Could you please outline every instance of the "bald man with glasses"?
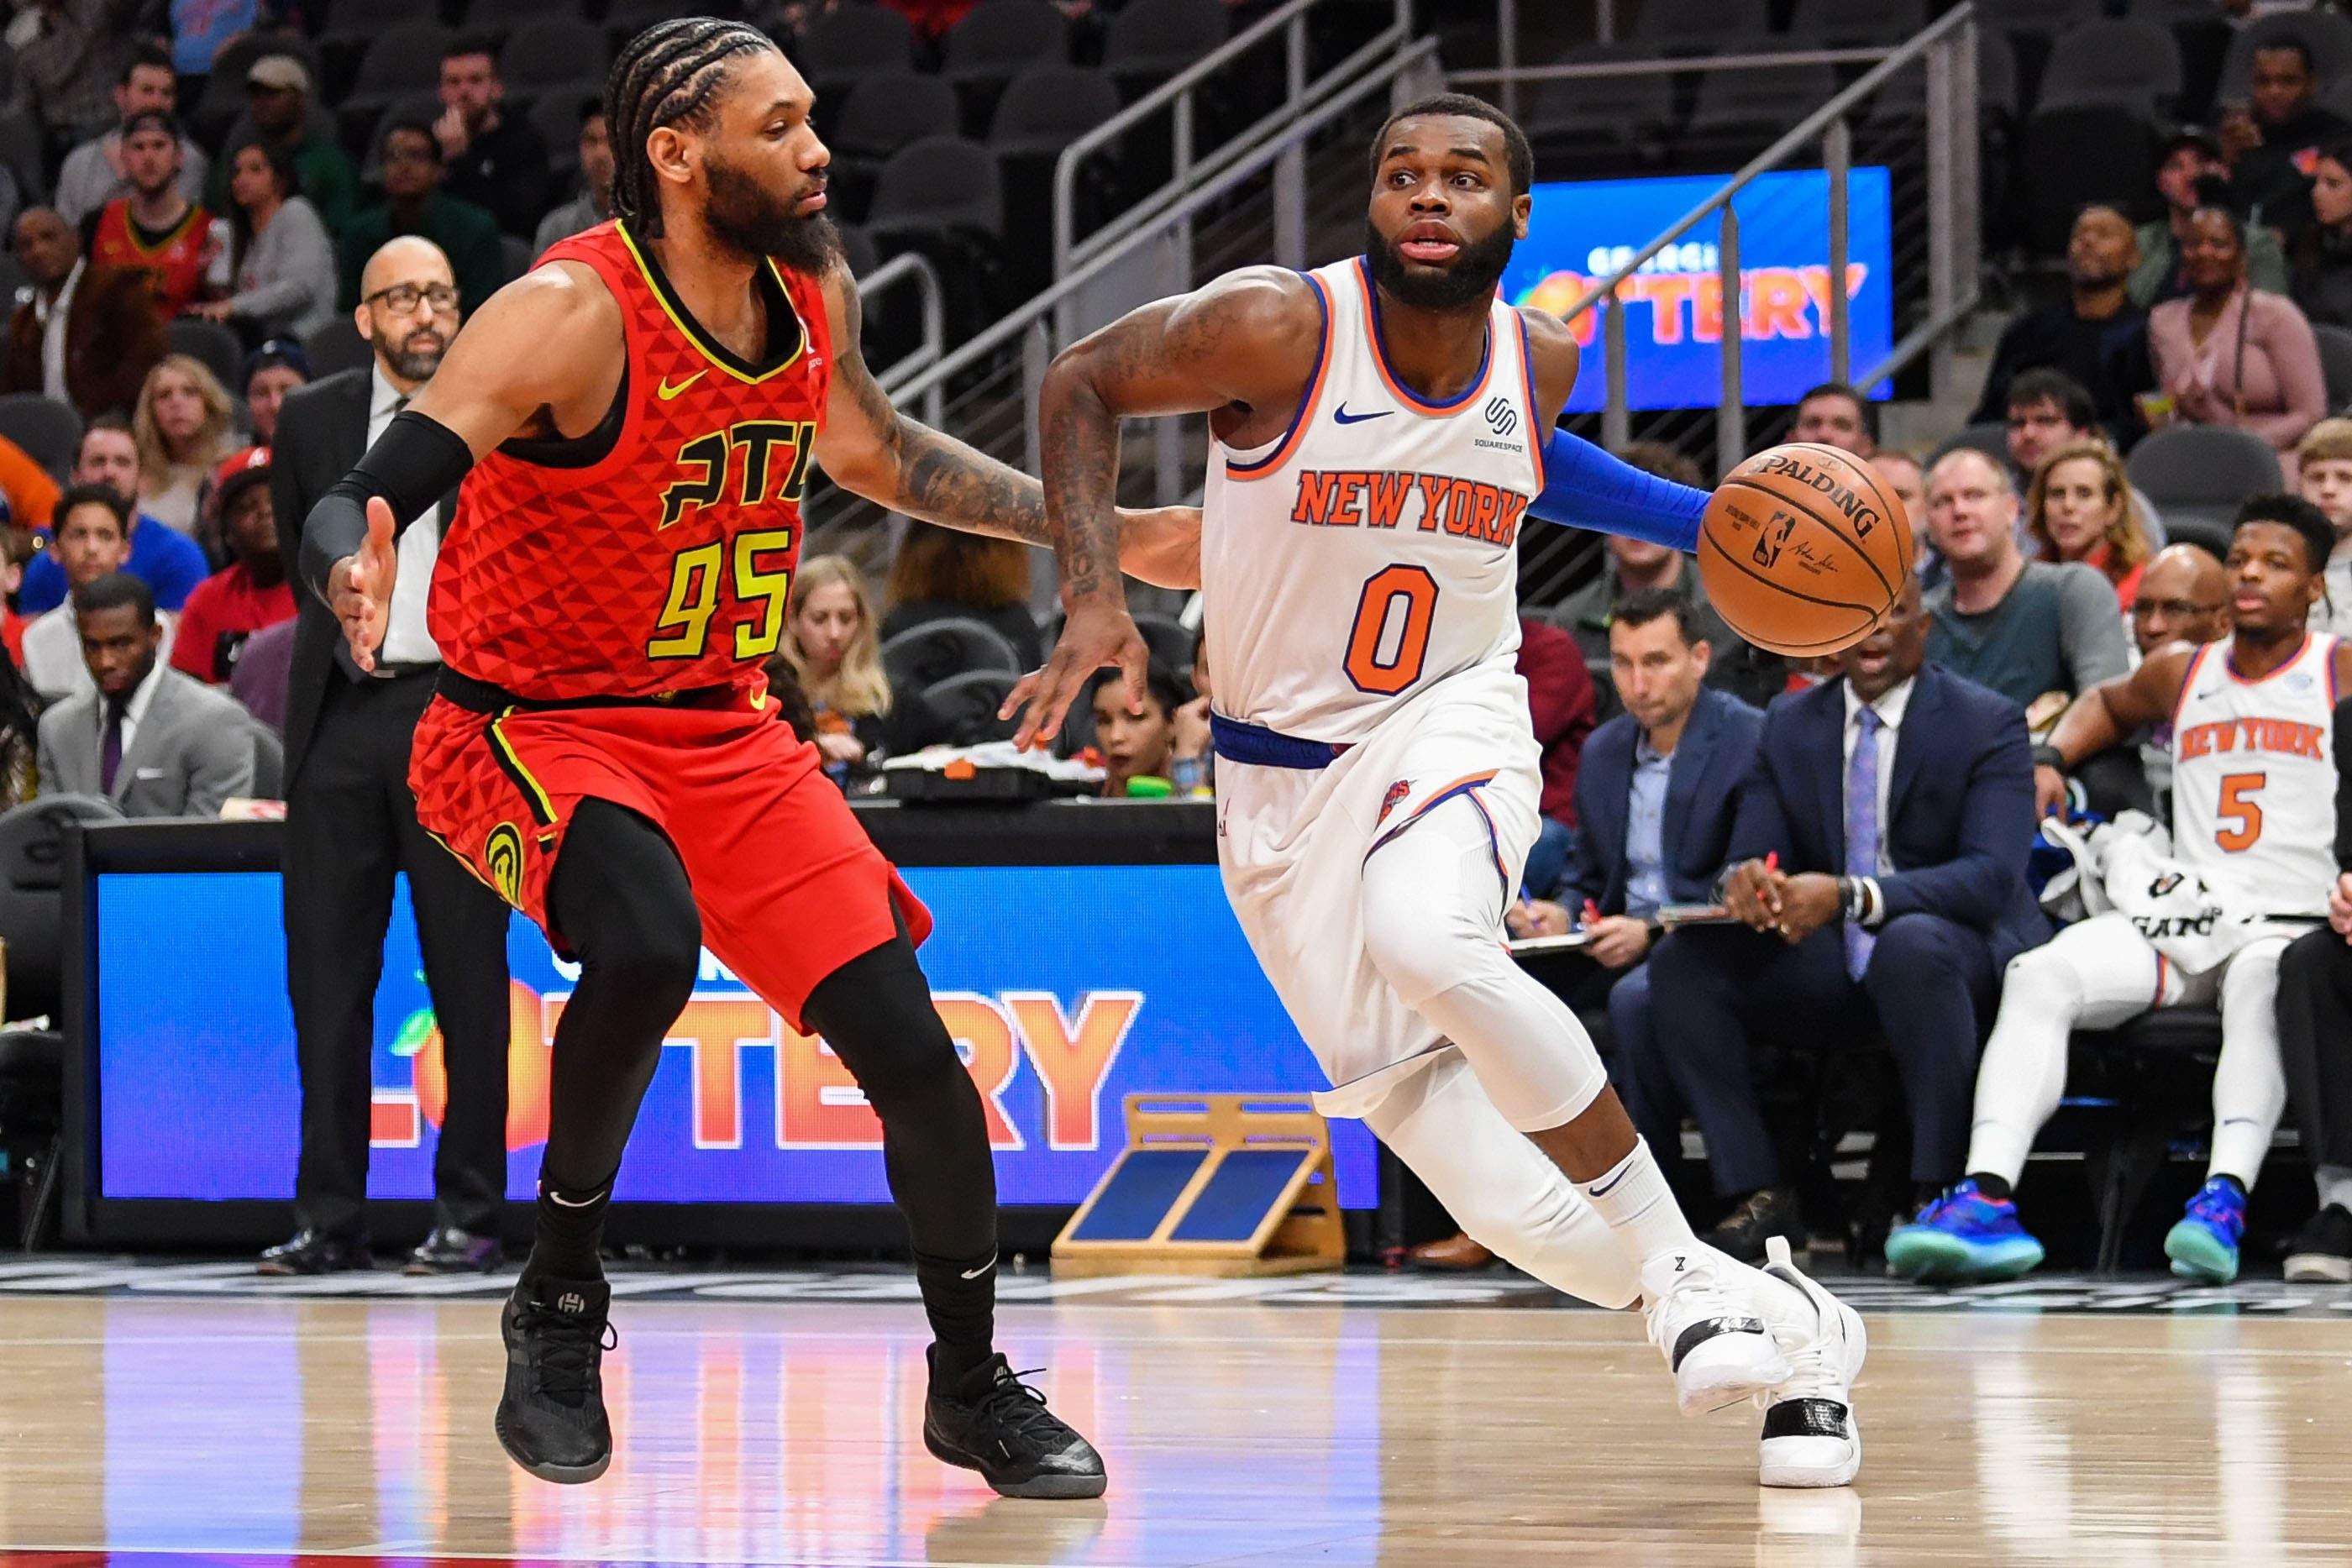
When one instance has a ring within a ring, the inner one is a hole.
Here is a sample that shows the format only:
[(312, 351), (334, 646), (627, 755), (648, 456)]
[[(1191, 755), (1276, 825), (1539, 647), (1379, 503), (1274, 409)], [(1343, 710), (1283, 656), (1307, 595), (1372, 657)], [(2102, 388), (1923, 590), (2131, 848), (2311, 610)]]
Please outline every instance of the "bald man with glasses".
[[(434, 1229), (406, 1263), (412, 1274), (488, 1270), (502, 1260), (499, 1232), (506, 1183), (507, 905), (420, 827), (407, 781), (410, 737), (434, 690), (442, 658), (425, 626), (425, 597), (453, 496), (399, 535), (399, 582), (375, 668), (363, 674), (351, 659), (332, 612), (304, 586), (289, 685), (285, 737), (289, 813), (283, 861), (289, 977), (303, 1093), (301, 1152), (296, 1176), (296, 1236), (261, 1257), (263, 1273), (313, 1274), (373, 1266), (363, 1216), (371, 1112), (375, 999), (396, 873), (406, 873), (427, 989), (443, 1041), (449, 1092), (436, 1153)], [(447, 256), (430, 241), (410, 235), (387, 242), (365, 263), (354, 320), (373, 349), (373, 362), (289, 392), (280, 413), (271, 483), (289, 578), (310, 509), (437, 370), (460, 322), (460, 300)]]

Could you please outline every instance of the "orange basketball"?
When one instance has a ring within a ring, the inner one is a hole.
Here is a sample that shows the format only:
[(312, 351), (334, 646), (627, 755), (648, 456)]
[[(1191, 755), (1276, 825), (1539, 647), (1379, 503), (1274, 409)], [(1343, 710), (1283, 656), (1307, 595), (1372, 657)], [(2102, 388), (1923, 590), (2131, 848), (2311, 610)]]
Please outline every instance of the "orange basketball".
[(1818, 444), (1787, 444), (1757, 454), (1732, 469), (1713, 494), (1702, 517), (1697, 554), (1701, 580), (1714, 607), (1737, 633), (1759, 647), (1795, 657), (1837, 653), (1868, 635), (1893, 606), (1914, 566), (1914, 531), (1906, 509), (1867, 464), (1841, 450)]

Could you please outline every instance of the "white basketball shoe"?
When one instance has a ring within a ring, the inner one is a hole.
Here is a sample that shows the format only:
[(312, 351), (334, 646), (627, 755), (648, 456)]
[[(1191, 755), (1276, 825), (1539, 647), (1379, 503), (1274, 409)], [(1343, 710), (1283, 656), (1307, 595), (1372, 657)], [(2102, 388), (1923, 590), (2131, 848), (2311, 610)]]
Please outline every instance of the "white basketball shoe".
[(1788, 1290), (1759, 1287), (1758, 1302), (1791, 1370), (1787, 1379), (1756, 1397), (1765, 1411), (1760, 1447), (1759, 1484), (1778, 1488), (1831, 1488), (1849, 1485), (1859, 1471), (1862, 1451), (1859, 1427), (1851, 1404), (1851, 1385), (1863, 1370), (1867, 1352), (1867, 1335), (1860, 1315), (1795, 1268), (1785, 1239), (1768, 1239), (1764, 1274)]
[(1659, 1255), (1643, 1266), (1640, 1280), (1648, 1337), (1664, 1356), (1675, 1379), (1678, 1406), (1685, 1416), (1696, 1416), (1770, 1392), (1788, 1381), (1791, 1367), (1750, 1292), (1728, 1281), (1713, 1249), (1702, 1246), (1691, 1251)]

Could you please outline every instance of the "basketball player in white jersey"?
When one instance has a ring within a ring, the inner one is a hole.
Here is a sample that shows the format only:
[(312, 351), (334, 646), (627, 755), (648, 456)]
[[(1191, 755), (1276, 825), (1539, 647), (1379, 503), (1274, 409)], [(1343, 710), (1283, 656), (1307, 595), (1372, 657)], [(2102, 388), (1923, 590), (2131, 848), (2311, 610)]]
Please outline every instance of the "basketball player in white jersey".
[(1066, 631), (1049, 665), (1017, 687), (1007, 711), (1034, 697), (1019, 739), (1048, 737), (1093, 669), (1118, 662), (1133, 684), (1142, 658), (1114, 570), (1118, 421), (1127, 416), (1208, 412), (1213, 436), (1201, 549), (1219, 774), (1219, 853), (1235, 913), (1286, 1007), (1336, 1087), (1318, 1099), (1328, 1112), (1361, 1117), (1431, 1186), (1471, 1236), (1548, 1283), (1607, 1307), (1641, 1302), (1687, 1413), (1756, 1396), (1767, 1403), (1762, 1479), (1771, 1485), (1844, 1485), (1860, 1462), (1847, 1386), (1865, 1351), (1861, 1321), (1780, 1257), (1759, 1272), (1699, 1244), (1618, 1102), (1592, 1044), (1563, 1003), (1517, 967), (1503, 946), (1503, 915), (1538, 830), (1538, 773), (1526, 686), (1517, 674), (1516, 535), (1528, 512), (1692, 544), (1704, 494), (1640, 475), (1553, 427), (1577, 375), (1576, 343), (1558, 319), (1498, 303), (1495, 287), (1528, 214), (1531, 158), (1516, 125), (1480, 100), (1448, 96), (1401, 110), (1376, 142), (1367, 255), (1307, 274), (1253, 267), (1132, 313), (1058, 358), (1041, 391), (1046, 507), (1065, 572)]
[(2189, 977), (2168, 961), (2121, 911), (2084, 920), (2009, 964), (1996, 1023), (1979, 1067), (1967, 1179), (1888, 1237), (1889, 1267), (1908, 1278), (1958, 1281), (2012, 1278), (2042, 1261), (2042, 1247), (2021, 1227), (2011, 1193), (2034, 1140), (2063, 1094), (2072, 1030), (2113, 1029), (2151, 1009), (2219, 1002), (2225, 1035), (2212, 1085), (2213, 1130), (2207, 1180), (2164, 1242), (2175, 1273), (2218, 1283), (2235, 1277), (2246, 1203), (2285, 1103), (2274, 1003), (2280, 954), (2321, 918), (2336, 876), (2333, 719), (2336, 693), (2352, 688), (2352, 644), (2305, 629), (2335, 539), (2327, 517), (2306, 501), (2283, 496), (2254, 498), (2240, 509), (2227, 564), (2234, 633), (2226, 643), (2175, 645), (2147, 656), (2136, 671), (2085, 691), (2036, 753), (2037, 804), (2044, 816), (2063, 809), (2065, 769), (2151, 725), (2171, 724), (2173, 855), (2248, 911), (2283, 917), (2213, 968)]

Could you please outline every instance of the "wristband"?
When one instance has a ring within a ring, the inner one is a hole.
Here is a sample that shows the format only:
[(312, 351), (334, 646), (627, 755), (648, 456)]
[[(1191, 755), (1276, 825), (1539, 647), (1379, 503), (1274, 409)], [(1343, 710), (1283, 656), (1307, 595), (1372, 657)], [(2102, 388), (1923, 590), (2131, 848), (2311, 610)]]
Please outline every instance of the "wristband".
[(2045, 743), (2032, 747), (2031, 754), (2034, 767), (2047, 767), (2062, 773), (2068, 771), (2068, 764), (2063, 753), (2053, 746)]

